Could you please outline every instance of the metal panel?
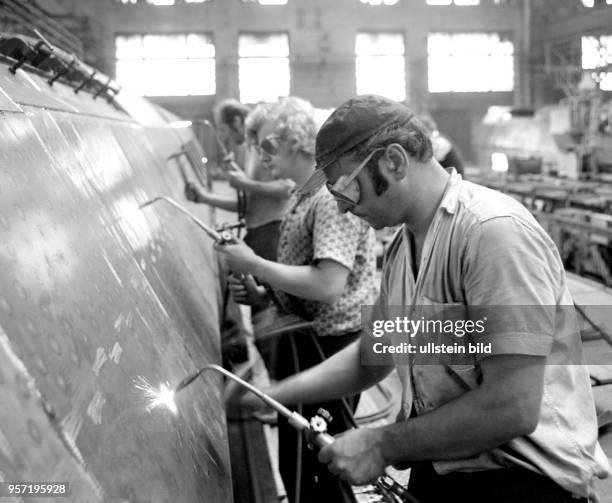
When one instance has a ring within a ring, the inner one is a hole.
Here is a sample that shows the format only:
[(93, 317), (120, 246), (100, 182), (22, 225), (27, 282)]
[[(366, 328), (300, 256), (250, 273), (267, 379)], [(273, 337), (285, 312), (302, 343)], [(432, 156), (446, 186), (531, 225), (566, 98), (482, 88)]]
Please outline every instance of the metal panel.
[[(0, 379), (0, 476), (7, 480), (28, 480), (37, 471), (5, 454), (20, 451), (24, 459), (48, 459), (48, 477), (69, 472), (78, 491), (73, 501), (225, 502), (231, 500), (225, 423), (220, 398), (220, 379), (211, 374), (178, 397), (179, 415), (158, 408), (148, 413), (142, 396), (135, 390), (133, 381), (139, 374), (155, 384), (162, 381), (177, 382), (198, 363), (219, 361), (216, 265), (210, 240), (171, 208), (154, 206), (140, 211), (137, 205), (159, 194), (182, 198), (180, 174), (165, 164), (166, 154), (181, 147), (167, 130), (154, 131), (132, 124), (27, 106), (24, 114), (10, 114), (0, 121), (0, 324), (6, 334), (4, 348), (15, 356), (11, 359), (0, 353), (2, 372)], [(33, 379), (32, 387), (40, 394), (40, 408), (18, 390), (24, 371)], [(38, 435), (13, 435), (29, 421), (36, 421), (45, 441), (41, 443)]]

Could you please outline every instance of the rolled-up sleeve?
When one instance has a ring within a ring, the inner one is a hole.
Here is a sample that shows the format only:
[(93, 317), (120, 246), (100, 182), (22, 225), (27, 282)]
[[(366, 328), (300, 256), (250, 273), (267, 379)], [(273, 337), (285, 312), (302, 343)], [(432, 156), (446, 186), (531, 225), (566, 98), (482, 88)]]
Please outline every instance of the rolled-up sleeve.
[(554, 338), (556, 309), (562, 275), (562, 265), (554, 245), (542, 229), (531, 223), (512, 216), (491, 218), (481, 223), (474, 229), (466, 251), (464, 266), (465, 294), (471, 318), (486, 319), (485, 331), (474, 337), (476, 342), (491, 343), (491, 354), (519, 354), (544, 356), (550, 353)]

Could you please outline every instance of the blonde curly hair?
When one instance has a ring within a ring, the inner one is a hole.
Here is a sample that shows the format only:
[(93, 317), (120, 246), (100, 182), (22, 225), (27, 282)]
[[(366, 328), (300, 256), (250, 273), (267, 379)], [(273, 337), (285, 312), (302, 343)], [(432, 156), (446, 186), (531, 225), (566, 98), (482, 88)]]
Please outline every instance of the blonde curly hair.
[(315, 110), (311, 103), (299, 97), (290, 96), (281, 98), (275, 103), (260, 102), (245, 120), (245, 128), (247, 139), (252, 142), (256, 142), (258, 132), (264, 123), (269, 121), (274, 123), (274, 134), (290, 144), (293, 152), (299, 152), (309, 157), (314, 157), (316, 136), (318, 129), (315, 117)]
[(260, 101), (245, 119), (245, 135), (247, 140), (251, 143), (257, 143), (257, 135), (259, 130), (266, 121), (271, 117), (272, 111), (275, 107), (275, 103), (261, 102)]

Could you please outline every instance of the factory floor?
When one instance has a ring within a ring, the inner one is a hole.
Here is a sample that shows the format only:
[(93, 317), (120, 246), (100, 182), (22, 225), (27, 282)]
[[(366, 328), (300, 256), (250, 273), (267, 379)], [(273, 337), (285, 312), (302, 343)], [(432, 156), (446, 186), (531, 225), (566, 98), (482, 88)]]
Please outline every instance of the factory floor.
[[(576, 303), (583, 306), (612, 306), (612, 290), (604, 287), (597, 282), (568, 273), (568, 285)], [(612, 376), (612, 346), (601, 340), (585, 342), (584, 347), (587, 362), (607, 367)], [(606, 409), (612, 415), (612, 385), (593, 387), (599, 409)], [(608, 457), (612, 459), (612, 424), (600, 430), (600, 442), (604, 451)], [(601, 503), (612, 503), (612, 477), (597, 483), (598, 492), (600, 496)], [(400, 384), (395, 371), (384, 381), (384, 386), (393, 392), (394, 396), (399, 396)], [(605, 317), (599, 321), (603, 327), (607, 328), (608, 333), (612, 333), (612, 309), (602, 309), (597, 312)], [(223, 211), (216, 210), (216, 218), (218, 223), (232, 222), (236, 220), (235, 214)], [(271, 454), (277, 452), (276, 445), (275, 429), (268, 427), (266, 433)], [(215, 192), (226, 194), (233, 194), (234, 190), (225, 182), (215, 181)], [(272, 462), (280, 495), (283, 493), (282, 484), (278, 475), (277, 460), (272, 456)], [(399, 408), (399, 404), (396, 400), (388, 417), (392, 419)], [(364, 411), (358, 411), (358, 416)], [(363, 404), (369, 403), (366, 399)]]

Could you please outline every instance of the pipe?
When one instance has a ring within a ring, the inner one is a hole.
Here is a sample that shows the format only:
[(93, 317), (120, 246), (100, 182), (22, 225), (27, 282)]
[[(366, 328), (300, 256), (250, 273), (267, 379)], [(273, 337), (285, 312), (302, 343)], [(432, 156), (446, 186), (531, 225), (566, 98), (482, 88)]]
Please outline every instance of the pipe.
[(229, 231), (218, 232), (203, 222), (197, 217), (173, 199), (166, 196), (158, 196), (139, 205), (139, 209), (143, 209), (159, 201), (164, 201), (189, 217), (210, 237), (216, 242), (220, 244), (236, 241)]
[[(326, 425), (323, 419), (317, 416), (310, 421), (300, 414), (289, 409), (270, 396), (231, 372), (215, 364), (207, 364), (186, 377), (178, 383), (174, 390), (175, 395), (192, 383), (205, 371), (210, 370), (216, 371), (239, 384), (256, 395), (270, 407), (288, 420), (290, 425), (306, 434), (307, 440), (316, 447), (321, 448), (334, 442), (334, 438), (326, 432)], [(389, 474), (385, 473), (377, 479), (376, 484), (393, 494), (394, 500), (405, 503), (419, 503), (411, 494)]]
[(292, 426), (301, 431), (310, 428), (310, 423), (302, 416), (292, 411), (259, 389), (239, 377), (216, 364), (207, 364), (186, 377), (175, 387), (174, 392), (176, 394), (192, 383), (204, 372), (208, 370), (213, 370), (218, 372), (230, 379), (236, 382), (259, 397), (265, 403), (274, 410), (286, 418)]

